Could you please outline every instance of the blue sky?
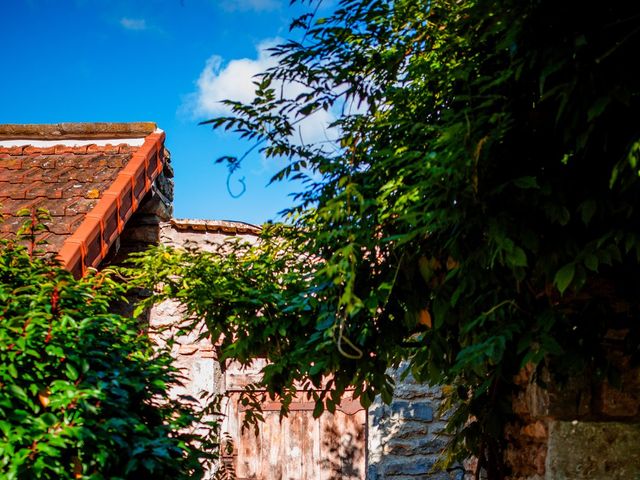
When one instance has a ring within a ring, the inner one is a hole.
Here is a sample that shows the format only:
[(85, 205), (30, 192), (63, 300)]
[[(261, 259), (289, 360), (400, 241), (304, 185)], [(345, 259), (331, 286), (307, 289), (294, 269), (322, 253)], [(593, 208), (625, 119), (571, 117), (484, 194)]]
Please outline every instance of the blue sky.
[[(292, 204), (288, 194), (294, 187), (284, 184), (265, 187), (278, 166), (253, 154), (236, 175), (246, 178), (247, 192), (238, 199), (231, 198), (226, 188), (227, 172), (225, 166), (213, 164), (216, 158), (225, 154), (240, 154), (250, 147), (227, 134), (218, 133), (205, 126), (197, 126), (198, 121), (223, 112), (216, 100), (229, 96), (246, 99), (251, 95), (250, 76), (267, 66), (271, 60), (261, 51), (276, 39), (289, 36), (288, 25), (293, 12), (285, 0), (2, 0), (0, 34), (3, 56), (0, 78), (0, 123), (43, 123), (109, 121), (155, 121), (167, 134), (166, 144), (172, 154), (176, 186), (174, 206), (176, 217), (241, 220), (256, 224), (277, 217), (277, 212)], [(241, 188), (238, 183), (232, 182), (232, 189)]]

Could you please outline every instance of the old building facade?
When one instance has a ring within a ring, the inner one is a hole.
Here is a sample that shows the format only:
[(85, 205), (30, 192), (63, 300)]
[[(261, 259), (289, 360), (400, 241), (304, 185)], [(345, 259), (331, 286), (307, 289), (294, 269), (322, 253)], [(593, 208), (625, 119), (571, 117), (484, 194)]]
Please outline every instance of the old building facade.
[[(32, 211), (48, 210), (47, 229), (37, 232), (44, 254), (57, 255), (65, 267), (80, 277), (90, 269), (121, 262), (130, 253), (157, 244), (210, 250), (233, 238), (256, 242), (260, 228), (240, 222), (172, 219), (173, 173), (164, 143), (165, 133), (151, 122), (36, 125), (0, 125), (0, 207), (5, 220), (0, 224), (0, 238), (13, 238)], [(390, 406), (377, 401), (367, 411), (347, 396), (335, 414), (312, 419), (312, 405), (301, 398), (292, 405), (290, 417), (280, 421), (277, 402), (264, 401), (265, 421), (257, 432), (242, 431), (240, 426), (243, 409), (237, 398), (242, 388), (259, 374), (259, 360), (251, 370), (217, 362), (214, 343), (199, 331), (174, 337), (173, 353), (187, 380), (181, 392), (195, 397), (224, 395), (221, 407), (222, 431), (233, 447), (223, 461), (235, 470), (238, 479), (271, 480), (382, 479), (405, 480), (438, 480), (470, 478), (461, 466), (445, 472), (433, 467), (448, 439), (444, 431), (446, 415), (440, 412), (443, 390), (415, 383), (410, 376), (400, 381), (401, 371), (396, 371), (397, 388)], [(630, 366), (630, 359), (619, 355), (616, 345), (625, 334), (611, 329), (605, 340), (610, 346), (611, 360), (622, 372), (619, 386), (584, 376), (560, 385), (546, 377), (547, 389), (534, 382), (531, 369), (525, 368), (515, 380), (520, 389), (512, 401), (515, 417), (505, 433), (508, 443), (505, 460), (512, 470), (511, 480), (571, 479), (620, 480), (640, 478), (640, 369)], [(150, 327), (163, 342), (177, 332), (183, 317), (178, 303), (164, 302), (149, 311)]]

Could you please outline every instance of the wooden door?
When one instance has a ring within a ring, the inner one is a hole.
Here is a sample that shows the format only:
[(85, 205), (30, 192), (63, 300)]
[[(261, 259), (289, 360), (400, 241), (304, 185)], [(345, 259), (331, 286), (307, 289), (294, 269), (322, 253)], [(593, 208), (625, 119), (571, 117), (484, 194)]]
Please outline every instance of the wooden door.
[(243, 432), (241, 426), (245, 408), (239, 402), (241, 388), (252, 378), (253, 373), (230, 368), (226, 371), (227, 395), (226, 416), (224, 428), (233, 439), (233, 456), (227, 462), (232, 463), (238, 480), (364, 480), (366, 464), (365, 454), (367, 414), (357, 400), (346, 398), (333, 414), (326, 412), (318, 419), (312, 418), (314, 403), (298, 398), (291, 403), (288, 417), (280, 419), (278, 402), (265, 401), (262, 406), (264, 420), (257, 429), (247, 428)]

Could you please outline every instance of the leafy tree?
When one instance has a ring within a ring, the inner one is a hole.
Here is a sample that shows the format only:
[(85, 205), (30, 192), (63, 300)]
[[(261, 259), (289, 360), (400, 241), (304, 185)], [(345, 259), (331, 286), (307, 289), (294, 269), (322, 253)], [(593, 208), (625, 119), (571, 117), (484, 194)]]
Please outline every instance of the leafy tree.
[(105, 272), (92, 274), (77, 281), (70, 273), (40, 257), (32, 258), (36, 227), (42, 218), (42, 211), (26, 222), (23, 233), (30, 244), (29, 249), (4, 239), (0, 245), (0, 471), (5, 479), (46, 479), (189, 478), (203, 473), (203, 464), (213, 456), (200, 450), (215, 451), (211, 438), (196, 436), (191, 430), (208, 425), (187, 400), (170, 398), (169, 391), (180, 379), (168, 350), (156, 348), (136, 320), (110, 313), (110, 305), (126, 291)]
[[(597, 378), (613, 375), (602, 339), (609, 327), (627, 332), (620, 347), (638, 361), (640, 190), (640, 128), (634, 120), (640, 110), (640, 73), (631, 66), (640, 47), (640, 3), (616, 0), (595, 6), (575, 1), (342, 0), (328, 18), (317, 18), (316, 9), (292, 22), (304, 31), (303, 38), (272, 49), (280, 62), (257, 79), (256, 99), (251, 104), (229, 103), (234, 115), (205, 122), (255, 141), (265, 156), (286, 159), (286, 165), (273, 181), (298, 180), (303, 186), (283, 225), (266, 225), (259, 245), (235, 244), (230, 251), (208, 254), (173, 251), (155, 252), (138, 262), (164, 286), (160, 296), (178, 297), (194, 315), (205, 319), (213, 337), (223, 334), (222, 357), (245, 361), (258, 354), (269, 359), (263, 382), (271, 393), (288, 397), (297, 380), (316, 387), (328, 377), (331, 393), (315, 395), (318, 409), (333, 410), (345, 388), (353, 385), (364, 406), (378, 394), (388, 401), (394, 388), (386, 369), (408, 359), (413, 375), (421, 381), (450, 385), (453, 440), (450, 460), (474, 453), (493, 479), (507, 475), (502, 463), (503, 427), (510, 419), (514, 375), (526, 364), (550, 368), (560, 378), (587, 371)], [(320, 109), (333, 112), (337, 117), (328, 134), (335, 142), (306, 143), (295, 133), (300, 123)], [(304, 90), (294, 99), (281, 95), (289, 82)], [(224, 157), (234, 170), (241, 159)]]

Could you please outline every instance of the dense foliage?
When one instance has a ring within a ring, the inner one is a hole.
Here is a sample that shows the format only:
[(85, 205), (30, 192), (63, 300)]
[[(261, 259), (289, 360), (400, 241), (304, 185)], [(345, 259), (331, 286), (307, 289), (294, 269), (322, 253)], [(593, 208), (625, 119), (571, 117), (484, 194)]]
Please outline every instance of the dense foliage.
[(31, 258), (25, 247), (4, 241), (0, 246), (0, 472), (3, 479), (110, 479), (125, 478), (148, 479), (190, 478), (203, 472), (202, 462), (211, 456), (201, 452), (200, 448), (214, 450), (211, 439), (191, 434), (202, 418), (187, 401), (168, 397), (170, 388), (179, 382), (179, 375), (171, 365), (171, 357), (166, 350), (157, 350), (136, 320), (109, 313), (111, 303), (125, 291), (105, 273), (96, 273), (80, 280), (74, 279), (71, 274), (41, 258)]
[[(353, 385), (365, 406), (378, 394), (388, 401), (394, 389), (385, 370), (407, 359), (417, 380), (452, 386), (450, 398), (456, 409), (449, 426), (457, 434), (450, 450), (452, 459), (473, 451), (493, 479), (507, 474), (501, 465), (503, 426), (510, 418), (512, 379), (523, 365), (548, 366), (561, 377), (587, 371), (597, 378), (616, 375), (608, 364), (602, 339), (610, 327), (626, 333), (620, 346), (637, 361), (640, 237), (640, 125), (634, 119), (640, 109), (640, 71), (631, 67), (640, 48), (640, 3), (615, 0), (596, 6), (574, 1), (526, 0), (342, 0), (328, 19), (309, 13), (293, 22), (305, 36), (273, 49), (280, 63), (258, 79), (256, 100), (247, 105), (229, 102), (235, 115), (209, 122), (257, 142), (265, 156), (285, 158), (288, 164), (274, 180), (298, 179), (304, 186), (284, 225), (266, 226), (261, 244), (232, 246), (224, 253), (155, 252), (140, 263), (165, 286), (162, 295), (179, 297), (192, 313), (206, 320), (213, 337), (223, 333), (222, 355), (246, 361), (257, 353), (270, 359), (263, 381), (272, 392), (288, 391), (298, 379), (317, 386), (327, 375), (332, 392), (318, 401), (318, 407), (332, 410), (346, 386)], [(338, 118), (326, 135), (336, 142), (306, 143), (295, 133), (300, 122), (322, 108)], [(289, 82), (305, 90), (293, 99), (282, 95)], [(240, 160), (226, 157), (233, 170)]]

